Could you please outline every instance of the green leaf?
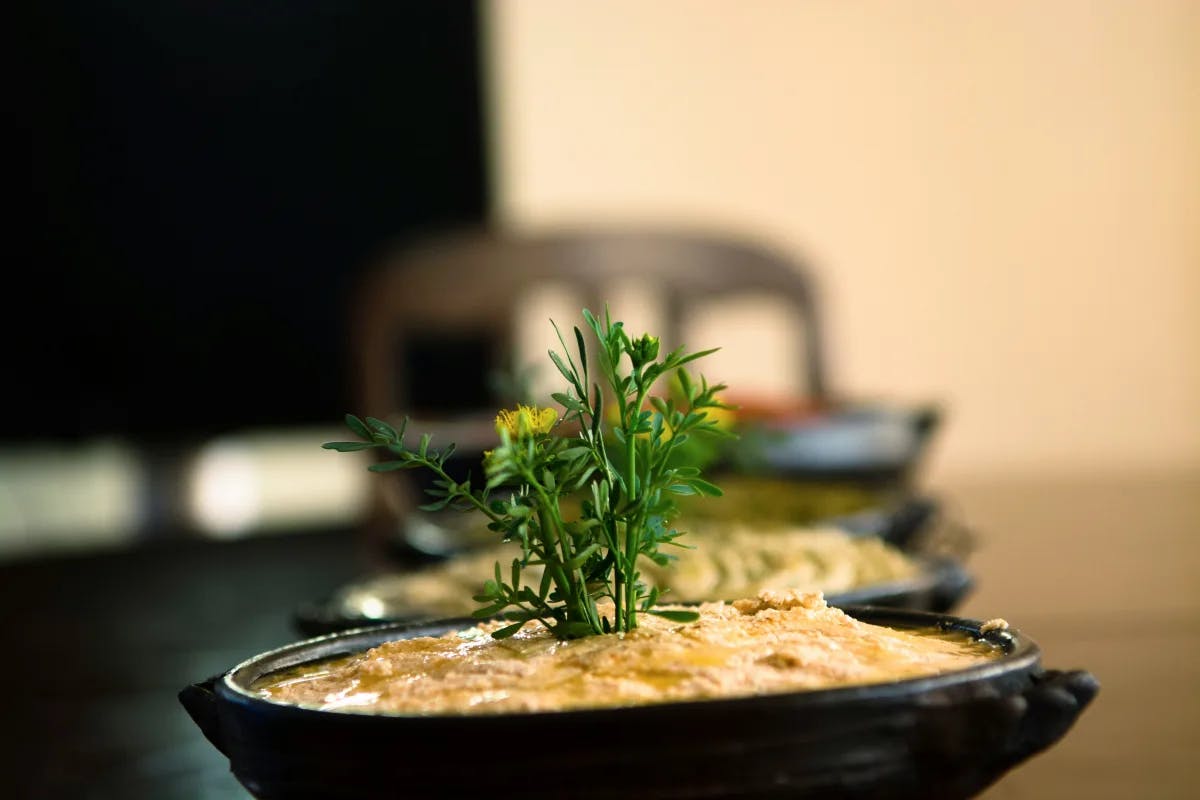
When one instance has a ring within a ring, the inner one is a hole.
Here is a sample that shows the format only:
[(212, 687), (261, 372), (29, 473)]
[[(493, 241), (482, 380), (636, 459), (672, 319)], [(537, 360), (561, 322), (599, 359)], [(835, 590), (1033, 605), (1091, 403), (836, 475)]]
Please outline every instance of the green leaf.
[(372, 442), (327, 442), (321, 445), (323, 449), (334, 450), (340, 452), (350, 452), (373, 448), (377, 445)]
[(411, 469), (421, 465), (413, 461), (390, 461), (380, 463), (372, 464), (368, 467), (369, 471), (376, 472), (387, 472), (405, 469)]
[(683, 394), (689, 403), (693, 402), (696, 396), (696, 391), (693, 385), (690, 374), (685, 368), (679, 368), (676, 372)]
[(502, 640), (512, 636), (522, 629), (525, 625), (527, 621), (520, 621), (494, 631), (491, 635), (493, 639)]
[(400, 439), (400, 434), (396, 433), (396, 428), (392, 427), (382, 420), (378, 420), (371, 416), (367, 416), (367, 425), (370, 425), (376, 432), (393, 441)]
[(478, 619), (491, 617), (508, 606), (507, 602), (501, 601), (483, 608), (477, 609), (472, 613), (472, 617)]
[(564, 393), (552, 393), (551, 397), (566, 409), (582, 414), (587, 413), (587, 408), (578, 400)]
[(677, 560), (675, 557), (659, 552), (645, 553), (645, 555), (657, 565), (661, 567), (667, 567), (672, 561)]
[(566, 461), (573, 461), (585, 457), (591, 453), (591, 448), (584, 445), (572, 447), (563, 450), (558, 453), (558, 457)]
[(602, 390), (598, 384), (593, 384), (594, 391), (594, 395), (591, 430), (594, 437), (599, 438), (601, 425), (604, 415), (604, 403)]
[(583, 371), (583, 380), (586, 385), (588, 378), (588, 372), (587, 355), (585, 341), (582, 333), (578, 327), (574, 325), (574, 332), (581, 363), (581, 367)]
[(568, 488), (568, 492), (573, 492), (582, 488), (597, 470), (595, 466), (592, 465), (585, 468)]
[(349, 429), (357, 435), (364, 439), (372, 439), (371, 434), (364, 422), (355, 415), (347, 413), (344, 417), (345, 423)]
[(599, 322), (589, 309), (584, 308), (582, 311), (582, 315), (588, 325), (597, 337), (599, 339), (603, 341), (604, 337), (602, 329)]
[(559, 355), (554, 350), (549, 350), (548, 353), (553, 363), (566, 380), (573, 385), (577, 385), (577, 378), (568, 368)]
[(699, 478), (689, 478), (687, 482), (701, 494), (706, 496), (715, 497), (723, 496), (723, 491), (715, 485)]
[(680, 358), (676, 366), (681, 366), (683, 365), (707, 356), (719, 351), (721, 348), (711, 348), (709, 349), (689, 354)]
[(700, 618), (700, 614), (696, 611), (676, 610), (650, 609), (646, 613), (676, 622), (684, 623), (693, 622)]
[(572, 621), (568, 622), (561, 626), (566, 634), (567, 638), (580, 638), (588, 636), (593, 633), (591, 626), (585, 622)]
[(564, 566), (568, 571), (572, 571), (581, 568), (587, 561), (591, 555), (599, 550), (600, 546), (599, 542), (594, 542), (576, 555)]

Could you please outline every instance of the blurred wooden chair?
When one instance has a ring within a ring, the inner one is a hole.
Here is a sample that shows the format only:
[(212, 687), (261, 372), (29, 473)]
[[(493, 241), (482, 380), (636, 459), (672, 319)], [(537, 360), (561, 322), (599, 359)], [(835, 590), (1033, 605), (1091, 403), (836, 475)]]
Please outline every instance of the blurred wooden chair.
[[(368, 274), (355, 304), (354, 361), (358, 390), (357, 411), (386, 419), (407, 415), (439, 430), (437, 441), (467, 443), (479, 435), (494, 439), (491, 419), (501, 402), (480, 376), (490, 369), (509, 364), (513, 356), (515, 323), (532, 288), (550, 282), (570, 285), (593, 311), (603, 310), (609, 286), (628, 278), (654, 285), (662, 302), (664, 348), (679, 345), (688, 313), (703, 303), (743, 295), (767, 295), (787, 302), (804, 328), (803, 363), (796, 365), (808, 399), (821, 405), (827, 398), (822, 333), (813, 289), (804, 266), (758, 245), (705, 234), (634, 230), (578, 230), (528, 237), (488, 231), (470, 231), (436, 237), (391, 253)], [(393, 487), (382, 492), (374, 527), (385, 529), (412, 508), (416, 492)], [(566, 331), (579, 320), (564, 320)]]

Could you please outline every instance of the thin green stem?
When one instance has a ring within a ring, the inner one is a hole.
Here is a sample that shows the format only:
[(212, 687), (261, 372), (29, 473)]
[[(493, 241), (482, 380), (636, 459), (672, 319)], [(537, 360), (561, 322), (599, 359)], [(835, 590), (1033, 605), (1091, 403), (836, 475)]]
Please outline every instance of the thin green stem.
[[(456, 489), (453, 494), (458, 497), (465, 498), (478, 510), (482, 512), (493, 521), (500, 521), (504, 518), (495, 512), (471, 492)], [(426, 459), (419, 459), (419, 463), (431, 470), (442, 479), (457, 487), (457, 482), (453, 481), (437, 462)]]
[(625, 596), (626, 630), (632, 630), (637, 627), (636, 612), (636, 584), (635, 575), (638, 554), (640, 550), (638, 539), (643, 524), (641, 503), (644, 487), (639, 487), (636, 456), (637, 428), (640, 412), (645, 400), (646, 388), (638, 384), (635, 403), (622, 409), (625, 428), (627, 508), (625, 546), (626, 562), (624, 568), (629, 572), (625, 577)]
[[(550, 548), (546, 555), (547, 566), (553, 568), (554, 577), (568, 593), (568, 607), (573, 608), (576, 619), (585, 622), (597, 633), (602, 632), (593, 600), (587, 590), (581, 568), (568, 569), (567, 565), (573, 560), (574, 554), (558, 509), (557, 499), (552, 500), (541, 483), (536, 480), (528, 468), (523, 468), (522, 473), (529, 485), (533, 487), (539, 499), (537, 514), (542, 532)], [(549, 558), (552, 551), (556, 557)]]

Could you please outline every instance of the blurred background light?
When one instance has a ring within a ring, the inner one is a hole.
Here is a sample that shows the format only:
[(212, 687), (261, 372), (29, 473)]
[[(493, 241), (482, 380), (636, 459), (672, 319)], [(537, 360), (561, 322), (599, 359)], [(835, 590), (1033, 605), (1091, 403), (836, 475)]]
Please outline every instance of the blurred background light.
[(283, 432), (259, 432), (220, 438), (204, 446), (194, 459), (186, 479), (186, 507), (189, 520), (201, 531), (216, 538), (234, 538), (253, 533), (354, 523), (366, 507), (370, 476), (365, 467), (368, 461), (362, 454), (339, 455), (318, 448), (320, 442), (351, 437), (335, 429), (307, 429)]
[(123, 544), (135, 539), (147, 513), (146, 473), (135, 451), (125, 444), (109, 440), (70, 446), (44, 444), (0, 449), (0, 556), (10, 556), (25, 552)]

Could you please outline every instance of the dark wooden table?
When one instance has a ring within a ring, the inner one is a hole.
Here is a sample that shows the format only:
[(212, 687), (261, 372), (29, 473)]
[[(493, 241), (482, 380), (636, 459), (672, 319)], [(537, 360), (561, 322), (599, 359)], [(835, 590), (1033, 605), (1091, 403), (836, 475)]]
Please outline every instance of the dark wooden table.
[[(17, 696), (6, 704), (0, 796), (50, 798), (245, 798), (221, 756), (199, 735), (174, 698), (180, 686), (224, 669), (249, 655), (294, 639), (289, 616), (298, 601), (322, 595), (360, 571), (349, 532), (338, 531), (224, 543), (176, 543), (96, 556), (46, 559), (0, 565), (0, 623), (6, 645), (0, 673)], [(1041, 641), (1051, 667), (1086, 667), (1104, 684), (1100, 696), (1063, 743), (1014, 772), (985, 794), (989, 798), (1179, 798), (1195, 796), (1195, 754), (1200, 734), (1200, 474), (1098, 479), (961, 483), (944, 487), (958, 514), (980, 530), (984, 543), (971, 562), (980, 586), (963, 611), (971, 617), (1003, 616)]]
[(1155, 799), (1198, 797), (1200, 730), (1200, 474), (1170, 474), (955, 485), (946, 492), (979, 529), (985, 542), (971, 563), (979, 578), (979, 588), (962, 609), (963, 616), (1002, 616), (1040, 641), (1049, 667), (1085, 667), (1101, 680), (1101, 694), (1062, 743), (1005, 778), (984, 795), (991, 800), (1028, 798)]
[(7, 733), (0, 787), (15, 780), (15, 794), (0, 790), (0, 797), (109, 799), (248, 798), (228, 770), (228, 763), (201, 735), (176, 701), (176, 692), (189, 682), (211, 676), (256, 653), (298, 639), (291, 625), (291, 612), (298, 599), (325, 594), (358, 573), (351, 532), (341, 531), (222, 543), (176, 542), (120, 553), (0, 565), (0, 628), (7, 644), (0, 668), (4, 686), (17, 687), (17, 695), (2, 724)]

